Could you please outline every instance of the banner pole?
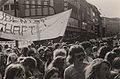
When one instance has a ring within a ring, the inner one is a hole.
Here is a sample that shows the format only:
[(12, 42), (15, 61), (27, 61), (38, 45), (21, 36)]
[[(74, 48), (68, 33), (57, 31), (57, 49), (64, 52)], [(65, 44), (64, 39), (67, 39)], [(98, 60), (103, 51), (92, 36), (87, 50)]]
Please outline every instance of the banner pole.
[[(18, 1), (14, 0), (14, 7), (15, 5), (14, 10), (15, 17), (17, 17), (17, 11), (16, 6), (17, 8), (16, 3)], [(15, 40), (15, 45), (18, 49), (18, 40)]]

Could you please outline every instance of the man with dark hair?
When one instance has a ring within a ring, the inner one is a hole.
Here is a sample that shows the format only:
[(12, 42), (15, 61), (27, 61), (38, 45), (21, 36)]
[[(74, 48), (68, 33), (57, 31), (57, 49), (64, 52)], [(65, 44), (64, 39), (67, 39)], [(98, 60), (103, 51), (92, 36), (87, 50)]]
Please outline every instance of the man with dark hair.
[(21, 63), (23, 66), (25, 70), (26, 77), (27, 79), (32, 76), (33, 76), (32, 71), (36, 68), (37, 64), (36, 60), (32, 57), (26, 57)]
[(28, 55), (28, 49), (29, 51), (28, 47), (23, 47), (21, 51), (21, 55), (22, 53), (21, 57), (27, 57)]
[(71, 63), (73, 63), (73, 64), (66, 68), (64, 72), (64, 79), (85, 79), (84, 69), (86, 66), (85, 62), (84, 64), (83, 62), (85, 58), (85, 52), (82, 46), (78, 45), (74, 45), (70, 47), (69, 51), (69, 55), (71, 58)]
[(34, 58), (35, 58), (35, 59), (37, 63), (37, 64), (36, 68), (42, 73), (44, 73), (44, 65), (42, 60), (38, 58), (37, 59), (36, 49), (35, 48), (31, 48), (30, 50), (29, 48), (28, 55), (29, 56), (30, 56)]

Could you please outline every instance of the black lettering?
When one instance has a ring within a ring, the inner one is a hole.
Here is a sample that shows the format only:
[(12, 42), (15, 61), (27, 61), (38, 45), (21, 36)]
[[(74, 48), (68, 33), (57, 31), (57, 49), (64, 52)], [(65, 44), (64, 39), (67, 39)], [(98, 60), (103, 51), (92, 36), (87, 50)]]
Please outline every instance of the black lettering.
[(20, 22), (22, 23), (26, 23), (28, 22), (24, 19), (20, 18)]
[(7, 14), (5, 14), (5, 18), (4, 21), (11, 22), (12, 20), (12, 16), (11, 16)]
[(13, 34), (16, 34), (14, 33), (18, 32), (20, 36), (20, 26), (14, 26), (13, 29)]
[(13, 21), (11, 22), (19, 22), (19, 19), (17, 18), (13, 18)]
[(35, 27), (36, 26), (29, 26), (29, 27), (31, 31), (31, 35), (33, 35), (33, 31)]
[(40, 20), (34, 20), (34, 23), (40, 23)]
[(1, 27), (0, 31), (3, 32), (4, 32), (5, 24), (2, 22), (0, 22), (0, 27)]
[(14, 27), (10, 24), (5, 23), (7, 24), (5, 24), (5, 29), (3, 29), (5, 33), (12, 33), (12, 27)]
[(23, 33), (27, 31), (27, 26), (22, 26), (21, 31), (21, 35), (23, 35)]

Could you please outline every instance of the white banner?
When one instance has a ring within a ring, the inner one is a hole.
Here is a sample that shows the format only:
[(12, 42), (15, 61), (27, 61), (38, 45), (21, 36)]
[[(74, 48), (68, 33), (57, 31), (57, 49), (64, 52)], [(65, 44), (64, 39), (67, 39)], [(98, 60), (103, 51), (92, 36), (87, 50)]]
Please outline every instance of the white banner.
[(1, 28), (0, 37), (3, 38), (17, 40), (31, 41), (42, 40), (55, 38), (61, 36), (63, 36), (66, 29), (68, 20), (70, 16), (72, 10), (68, 10), (68, 11), (63, 12), (55, 15), (39, 19), (30, 19), (22, 18), (18, 18), (2, 12), (0, 10), (0, 30)]

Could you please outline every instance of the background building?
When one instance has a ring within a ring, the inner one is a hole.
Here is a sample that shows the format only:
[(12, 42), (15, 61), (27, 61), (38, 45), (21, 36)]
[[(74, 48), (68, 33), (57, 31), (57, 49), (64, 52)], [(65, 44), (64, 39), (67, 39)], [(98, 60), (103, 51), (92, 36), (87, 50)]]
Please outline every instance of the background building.
[(1, 10), (9, 14), (14, 16), (15, 15), (14, 8), (14, 0), (8, 0), (1, 8)]
[(109, 37), (114, 36), (120, 33), (120, 19), (118, 18), (114, 18), (102, 17), (103, 20), (101, 21), (104, 23), (102, 23), (105, 29), (105, 35), (103, 36)]
[[(16, 6), (14, 6), (14, 1), (17, 1), (15, 0), (8, 1), (2, 8), (2, 10), (14, 16), (16, 12), (16, 15), (16, 16), (26, 18), (39, 18), (48, 16), (56, 14), (67, 10), (72, 8), (72, 11), (71, 16), (69, 20), (68, 24), (64, 37), (63, 41), (81, 41), (90, 39), (95, 38), (101, 37), (102, 35), (102, 20), (100, 16), (100, 13), (96, 7), (96, 6), (93, 5), (89, 3), (85, 0), (19, 0), (16, 2), (15, 3)], [(13, 9), (15, 8), (15, 10)], [(13, 11), (17, 11), (15, 12)]]

